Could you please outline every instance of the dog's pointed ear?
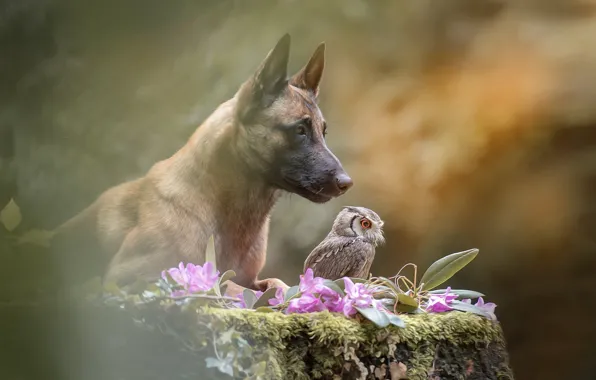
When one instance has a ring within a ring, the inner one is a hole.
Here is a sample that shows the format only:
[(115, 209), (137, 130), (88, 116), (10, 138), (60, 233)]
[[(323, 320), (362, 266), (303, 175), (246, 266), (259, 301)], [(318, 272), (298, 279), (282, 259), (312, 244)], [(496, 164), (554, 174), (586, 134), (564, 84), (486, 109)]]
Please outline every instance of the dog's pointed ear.
[(241, 118), (243, 118), (247, 116), (257, 109), (268, 106), (281, 92), (288, 82), (287, 71), (291, 40), (290, 36), (287, 32), (277, 43), (273, 49), (269, 52), (256, 71), (252, 78), (245, 82), (239, 91), (239, 102), (238, 106)]
[(289, 34), (287, 32), (277, 43), (275, 47), (271, 50), (261, 64), (255, 75), (254, 83), (261, 88), (266, 95), (274, 95), (284, 87), (287, 83), (287, 69), (288, 65), (291, 39)]
[(308, 91), (314, 94), (315, 97), (318, 96), (319, 87), (324, 69), (325, 61), (325, 44), (323, 41), (317, 48), (306, 65), (290, 79), (290, 84), (297, 87)]

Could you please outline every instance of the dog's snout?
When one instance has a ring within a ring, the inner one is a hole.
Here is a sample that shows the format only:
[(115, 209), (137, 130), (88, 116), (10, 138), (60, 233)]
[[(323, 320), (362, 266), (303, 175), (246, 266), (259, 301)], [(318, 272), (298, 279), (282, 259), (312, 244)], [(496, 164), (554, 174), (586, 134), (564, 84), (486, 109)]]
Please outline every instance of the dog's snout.
[(342, 193), (345, 193), (348, 189), (352, 187), (353, 183), (352, 179), (348, 175), (344, 173), (339, 173), (341, 174), (336, 175), (335, 181), (336, 181), (337, 186)]

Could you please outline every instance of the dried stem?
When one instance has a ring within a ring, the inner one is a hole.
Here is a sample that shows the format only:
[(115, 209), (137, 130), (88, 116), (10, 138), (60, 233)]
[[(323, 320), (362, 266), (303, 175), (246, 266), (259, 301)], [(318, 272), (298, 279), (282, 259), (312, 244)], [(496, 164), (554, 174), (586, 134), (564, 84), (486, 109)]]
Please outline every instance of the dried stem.
[(156, 299), (161, 300), (168, 299), (175, 300), (179, 300), (191, 298), (198, 299), (223, 300), (234, 302), (238, 302), (241, 300), (235, 297), (211, 295), (203, 294), (192, 294), (190, 295), (178, 296), (174, 297), (170, 296), (158, 297), (156, 297)]

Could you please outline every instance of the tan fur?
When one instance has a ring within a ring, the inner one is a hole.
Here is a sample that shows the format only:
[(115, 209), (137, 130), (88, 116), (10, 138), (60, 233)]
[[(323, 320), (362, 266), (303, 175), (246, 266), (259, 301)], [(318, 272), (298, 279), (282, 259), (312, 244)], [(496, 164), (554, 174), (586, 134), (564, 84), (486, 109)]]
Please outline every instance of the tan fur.
[[(257, 280), (258, 275), (265, 263), (270, 212), (278, 197), (280, 189), (266, 180), (267, 171), (276, 163), (276, 152), (286, 150), (287, 140), (282, 131), (275, 130), (274, 125), (294, 122), (306, 116), (311, 118), (316, 141), (311, 150), (318, 154), (328, 152), (327, 162), (337, 163), (338, 172), (345, 174), (338, 161), (325, 146), (323, 138), (323, 117), (315, 102), (320, 76), (309, 80), (317, 86), (311, 91), (299, 87), (307, 70), (303, 69), (286, 85), (286, 89), (269, 105), (261, 110), (250, 126), (239, 125), (238, 117), (239, 111), (254, 105), (250, 103), (257, 79), (249, 79), (233, 98), (219, 106), (194, 133), (183, 147), (171, 157), (155, 164), (144, 177), (118, 185), (106, 191), (89, 207), (57, 229), (57, 236), (68, 236), (94, 243), (108, 263), (104, 278), (106, 282), (128, 283), (138, 277), (155, 280), (163, 270), (175, 266), (180, 262), (202, 264), (208, 238), (214, 235), (218, 270), (233, 269), (237, 274), (231, 287), (233, 293), (241, 289), (233, 285), (263, 290), (271, 286), (287, 286), (277, 279)], [(341, 195), (347, 188), (331, 195)], [(322, 71), (322, 63), (314, 67)]]

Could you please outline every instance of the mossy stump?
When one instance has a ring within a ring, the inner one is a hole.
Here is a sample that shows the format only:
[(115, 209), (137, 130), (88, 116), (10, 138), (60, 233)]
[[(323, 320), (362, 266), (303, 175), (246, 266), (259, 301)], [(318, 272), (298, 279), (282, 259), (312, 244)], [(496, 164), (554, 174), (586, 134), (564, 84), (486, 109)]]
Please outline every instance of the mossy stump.
[[(269, 379), (494, 379), (513, 379), (502, 331), (498, 323), (472, 314), (457, 312), (404, 316), (406, 329), (393, 326), (381, 329), (367, 321), (360, 321), (327, 312), (285, 315), (280, 313), (204, 307), (182, 309), (178, 307), (136, 309), (78, 304), (67, 307), (40, 307), (12, 308), (11, 313), (14, 338), (24, 345), (28, 339), (37, 344), (38, 356), (43, 356), (49, 367), (44, 371), (43, 378), (98, 379), (224, 379), (231, 377), (215, 367), (207, 368), (206, 362), (238, 354), (236, 364), (259, 369), (252, 378)], [(250, 349), (233, 348), (237, 342), (244, 342)], [(48, 342), (48, 346), (40, 345), (35, 339)]]

